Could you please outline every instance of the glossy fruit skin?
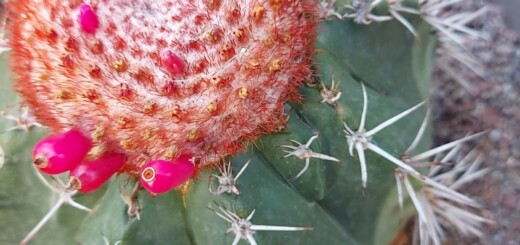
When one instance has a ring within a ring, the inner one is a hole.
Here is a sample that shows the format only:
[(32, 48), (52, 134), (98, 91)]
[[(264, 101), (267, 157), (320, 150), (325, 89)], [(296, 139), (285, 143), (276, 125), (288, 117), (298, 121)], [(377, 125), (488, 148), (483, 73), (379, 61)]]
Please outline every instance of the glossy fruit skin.
[[(167, 192), (184, 183), (189, 179), (190, 179), (195, 171), (195, 165), (190, 160), (191, 156), (184, 155), (173, 161), (157, 160), (148, 162), (143, 167), (140, 174), (140, 181), (144, 188), (150, 192), (155, 194), (159, 194)], [(149, 173), (152, 177), (145, 175)]]
[(69, 178), (71, 182), (72, 189), (76, 189), (80, 192), (85, 193), (89, 193), (94, 191), (98, 189), (105, 183), (123, 166), (126, 161), (126, 157), (124, 154), (120, 154), (112, 153), (103, 156), (96, 160), (83, 162), (76, 166), (70, 173)]
[(82, 30), (87, 33), (95, 33), (99, 26), (99, 22), (97, 14), (94, 11), (88, 4), (81, 4), (80, 7), (80, 12), (78, 16), (78, 21)]
[(59, 174), (70, 170), (80, 163), (90, 150), (92, 147), (92, 143), (90, 139), (82, 134), (78, 129), (72, 129), (63, 133), (47, 137), (38, 142), (34, 148), (32, 155), (36, 166), (43, 172), (47, 174)]
[(185, 70), (185, 66), (184, 62), (180, 57), (170, 50), (166, 50), (161, 53), (161, 62), (165, 69), (173, 75), (179, 75), (183, 74)]

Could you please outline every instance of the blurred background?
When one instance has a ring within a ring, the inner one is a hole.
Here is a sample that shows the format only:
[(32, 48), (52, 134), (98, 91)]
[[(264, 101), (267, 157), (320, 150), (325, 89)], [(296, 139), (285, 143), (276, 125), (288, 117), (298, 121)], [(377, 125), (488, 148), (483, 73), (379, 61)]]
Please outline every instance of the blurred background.
[(482, 30), (488, 40), (473, 40), (467, 46), (478, 62), (472, 67), (483, 72), (479, 75), (460, 64), (449, 64), (455, 73), (450, 75), (438, 70), (434, 77), (436, 90), (433, 96), (435, 116), (436, 144), (445, 143), (463, 136), (470, 132), (491, 129), (490, 133), (477, 144), (486, 156), (485, 165), (492, 170), (483, 178), (467, 185), (463, 191), (483, 204), (489, 212), (484, 215), (496, 221), (496, 225), (491, 225), (484, 231), (486, 235), (483, 239), (470, 240), (454, 237), (446, 244), (486, 244), (507, 245), (520, 244), (520, 96), (520, 41), (518, 33), (520, 33), (520, 0), (467, 0), (462, 8), (474, 11), (488, 5), (486, 13), (475, 22), (475, 28)]
[(508, 25), (515, 29), (517, 32), (520, 31), (520, 15), (518, 15), (518, 11), (520, 10), (520, 1), (516, 0), (492, 0), (489, 2), (497, 5), (502, 9), (504, 14), (504, 18), (507, 24)]

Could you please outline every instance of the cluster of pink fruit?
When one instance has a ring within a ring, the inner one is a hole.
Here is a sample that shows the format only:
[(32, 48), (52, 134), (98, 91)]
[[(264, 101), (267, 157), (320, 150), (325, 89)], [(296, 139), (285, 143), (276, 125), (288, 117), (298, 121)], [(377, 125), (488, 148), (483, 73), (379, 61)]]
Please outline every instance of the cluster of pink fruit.
[[(114, 153), (108, 153), (94, 160), (85, 160), (93, 145), (90, 139), (86, 137), (77, 129), (73, 129), (63, 133), (47, 137), (41, 140), (35, 147), (33, 153), (34, 164), (43, 172), (47, 174), (59, 174), (70, 171), (69, 178), (69, 188), (75, 190), (85, 193), (89, 193), (98, 189), (123, 167), (127, 159), (124, 154)], [(173, 161), (158, 160), (150, 161), (143, 166), (140, 175), (140, 181), (144, 188), (153, 193), (157, 194), (166, 192), (182, 184), (192, 176), (195, 170), (195, 166), (190, 160), (190, 155), (184, 155)]]

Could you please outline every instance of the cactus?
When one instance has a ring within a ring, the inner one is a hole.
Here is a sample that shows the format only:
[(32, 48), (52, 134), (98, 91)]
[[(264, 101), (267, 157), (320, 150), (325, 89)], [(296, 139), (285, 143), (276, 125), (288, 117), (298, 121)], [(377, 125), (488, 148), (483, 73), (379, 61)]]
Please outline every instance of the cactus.
[[(142, 1), (68, 1), (60, 6), (59, 1), (14, 1), (9, 3), (6, 38), (12, 51), (3, 54), (0, 106), (6, 107), (0, 127), (6, 133), (0, 134), (0, 206), (1, 242), (9, 244), (167, 244), (237, 244), (243, 240), (252, 244), (386, 244), (411, 237), (400, 237), (410, 220), (418, 226), (420, 242), (438, 244), (443, 237), (441, 225), (453, 225), (453, 220), (443, 219), (432, 207), (456, 210), (466, 206), (478, 208), (478, 203), (456, 191), (457, 187), (483, 172), (476, 169), (480, 159), (474, 153), (461, 160), (455, 159), (460, 143), (475, 138), (478, 134), (430, 150), (427, 101), (437, 36), (429, 31), (437, 25), (421, 10), (422, 5), (379, 1), (326, 2), (310, 0), (292, 1), (176, 1), (170, 5), (160, 1), (153, 6)], [(425, 165), (434, 156), (443, 157), (442, 162), (456, 162), (457, 177), (448, 178), (441, 174), (450, 172), (437, 166)], [(461, 232), (476, 233), (474, 228), (489, 221), (469, 211), (462, 211), (469, 227)], [(21, 105), (10, 107), (18, 99), (12, 89), (13, 85), (21, 96)], [(443, 206), (427, 198), (440, 194)], [(403, 200), (405, 189), (410, 198)]]

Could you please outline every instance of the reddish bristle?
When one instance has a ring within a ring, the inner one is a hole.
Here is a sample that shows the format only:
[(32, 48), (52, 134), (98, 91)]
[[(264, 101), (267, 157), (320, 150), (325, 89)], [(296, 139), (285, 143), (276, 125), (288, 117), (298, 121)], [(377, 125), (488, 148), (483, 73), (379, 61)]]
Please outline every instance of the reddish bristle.
[(41, 1), (19, 0), (9, 2), (9, 30), (11, 43), (13, 71), (16, 75), (16, 88), (34, 110), (38, 120), (56, 132), (75, 127), (88, 134), (93, 134), (100, 126), (104, 127), (102, 142), (107, 151), (125, 153), (130, 161), (121, 169), (135, 175), (145, 162), (170, 156), (171, 146), (179, 153), (189, 152), (201, 160), (199, 164), (210, 164), (243, 149), (245, 141), (251, 141), (264, 132), (276, 132), (283, 124), (283, 103), (288, 100), (298, 100), (297, 87), (312, 74), (310, 69), (315, 22), (314, 16), (315, 0), (241, 1), (231, 0), (209, 1), (205, 0), (149, 1), (106, 0), (70, 1), (45, 0)]

